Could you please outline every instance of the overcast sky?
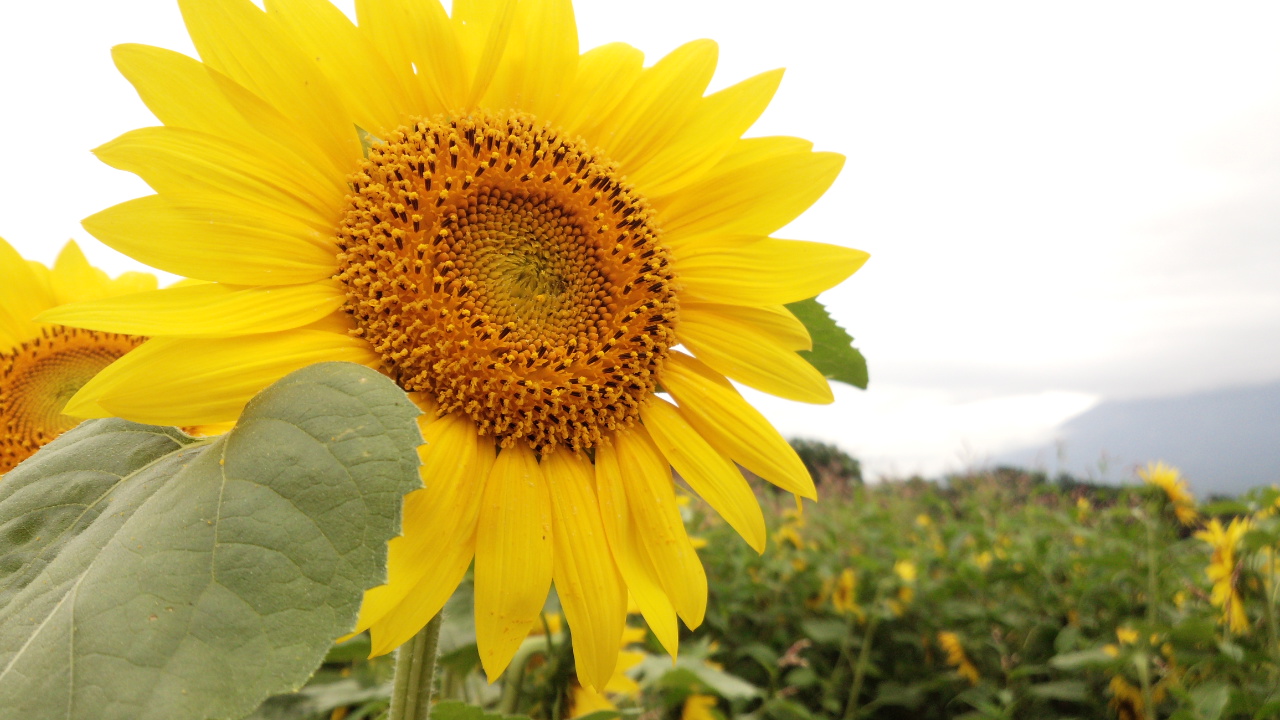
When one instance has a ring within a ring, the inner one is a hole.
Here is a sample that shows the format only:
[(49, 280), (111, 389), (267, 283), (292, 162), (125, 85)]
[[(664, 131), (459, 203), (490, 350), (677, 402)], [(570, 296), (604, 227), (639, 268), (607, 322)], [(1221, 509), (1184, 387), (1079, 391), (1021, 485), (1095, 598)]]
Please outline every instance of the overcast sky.
[[(620, 39), (643, 49), (651, 62), (686, 40), (710, 36), (722, 46), (715, 88), (777, 66), (789, 69), (774, 103), (751, 134), (796, 134), (850, 158), (839, 181), (813, 209), (779, 236), (839, 243), (868, 250), (873, 258), (851, 281), (822, 297), (870, 360), (871, 390), (838, 390), (836, 404), (817, 409), (756, 397), (784, 432), (834, 440), (863, 459), (871, 474), (933, 473), (975, 464), (1010, 447), (1052, 440), (1055, 426), (1106, 398), (1155, 396), (1280, 379), (1280, 54), (1280, 3), (1195, 3), (754, 2), (582, 0), (577, 5), (582, 48)], [(0, 182), (0, 234), (31, 257), (50, 262), (65, 239), (76, 237), (94, 262), (116, 274), (135, 265), (92, 240), (78, 220), (111, 204), (149, 193), (140, 180), (101, 165), (88, 150), (130, 129), (156, 123), (109, 61), (112, 44), (141, 42), (193, 53), (171, 0), (50, 1), (6, 4), (0, 11), (0, 130), (5, 150)]]

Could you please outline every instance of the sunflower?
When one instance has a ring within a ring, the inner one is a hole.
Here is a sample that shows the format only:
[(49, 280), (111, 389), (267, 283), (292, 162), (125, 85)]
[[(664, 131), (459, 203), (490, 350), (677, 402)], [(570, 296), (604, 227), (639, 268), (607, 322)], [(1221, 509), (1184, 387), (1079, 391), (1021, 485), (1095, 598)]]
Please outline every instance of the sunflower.
[(1212, 585), (1210, 600), (1213, 605), (1222, 608), (1222, 621), (1232, 634), (1243, 634), (1249, 629), (1249, 622), (1240, 590), (1239, 577), (1241, 560), (1237, 554), (1243, 537), (1249, 531), (1251, 524), (1247, 518), (1233, 518), (1225, 529), (1219, 519), (1213, 517), (1202, 531), (1198, 531), (1194, 536), (1210, 545), (1213, 554), (1205, 572)]
[(422, 488), (405, 500), (404, 535), (390, 544), (389, 581), (365, 596), (357, 628), (371, 630), (375, 654), (407, 641), (437, 613), (474, 560), (476, 635), (488, 676), (500, 675), (539, 614), (553, 581), (571, 627), (580, 678), (599, 690), (613, 673), (630, 592), (663, 646), (676, 652), (677, 618), (696, 628), (706, 611), (707, 580), (677, 512), (672, 467), (758, 551), (766, 541), (762, 512), (735, 463), (797, 495), (814, 498), (814, 486), (798, 456), (727, 379), (793, 400), (827, 404), (833, 397), (826, 378), (796, 353), (812, 345), (806, 329), (783, 304), (813, 297), (860, 268), (867, 254), (833, 245), (769, 237), (815, 202), (835, 179), (844, 159), (794, 137), (741, 138), (772, 98), (782, 72), (768, 72), (705, 96), (718, 56), (713, 41), (691, 41), (647, 68), (638, 50), (617, 42), (580, 53), (569, 0), (456, 1), (449, 16), (435, 0), (358, 0), (356, 24), (324, 0), (268, 0), (265, 12), (247, 0), (184, 0), (179, 3), (201, 61), (144, 45), (116, 47), (115, 62), (164, 126), (133, 131), (95, 151), (107, 164), (139, 174), (158, 194), (117, 205), (84, 221), (107, 244), (150, 265), (209, 283), (51, 312), (57, 322), (154, 338), (83, 388), (71, 411), (172, 424), (231, 420), (255, 392), (294, 369), (322, 360), (349, 360), (379, 369), (408, 391), (423, 410)]
[(52, 269), (21, 257), (7, 242), (0, 238), (0, 474), (8, 472), (48, 442), (81, 421), (62, 413), (67, 401), (96, 373), (143, 342), (144, 337), (93, 331), (34, 322), (33, 318), (45, 310), (67, 303), (156, 289), (156, 278), (145, 273), (129, 272), (112, 281), (104, 272), (91, 266), (77, 245), (70, 241), (59, 254)]
[(1147, 484), (1158, 487), (1163, 491), (1170, 503), (1179, 522), (1187, 526), (1193, 525), (1198, 518), (1195, 498), (1189, 491), (1184, 480), (1177, 469), (1162, 462), (1150, 463), (1144, 468), (1138, 470), (1138, 474)]

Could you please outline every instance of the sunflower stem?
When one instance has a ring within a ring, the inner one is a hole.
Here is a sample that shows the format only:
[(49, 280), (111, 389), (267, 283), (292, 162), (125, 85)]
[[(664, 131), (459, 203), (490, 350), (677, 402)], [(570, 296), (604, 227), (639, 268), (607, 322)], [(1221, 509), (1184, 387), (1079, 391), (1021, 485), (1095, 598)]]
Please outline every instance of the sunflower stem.
[(874, 611), (868, 619), (862, 643), (856, 663), (851, 690), (843, 714), (843, 720), (852, 720), (860, 715), (859, 708), (859, 700), (870, 656), (870, 651), (875, 631), (880, 617)]
[(427, 720), (430, 716), (439, 637), (442, 623), (441, 611), (420, 631), (397, 651), (390, 710), (386, 720)]

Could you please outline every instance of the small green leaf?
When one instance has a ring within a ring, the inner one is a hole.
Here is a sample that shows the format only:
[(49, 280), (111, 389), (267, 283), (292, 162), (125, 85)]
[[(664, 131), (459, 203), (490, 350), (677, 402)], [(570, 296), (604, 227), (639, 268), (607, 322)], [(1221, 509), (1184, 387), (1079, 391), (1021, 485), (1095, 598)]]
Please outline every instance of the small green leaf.
[(458, 701), (443, 701), (438, 703), (432, 708), (431, 717), (435, 720), (518, 720), (523, 719), (527, 720), (526, 716), (515, 716), (487, 713), (481, 708)]
[(840, 327), (816, 298), (788, 304), (787, 308), (805, 325), (813, 341), (813, 350), (798, 353), (829, 379), (846, 383), (865, 390), (869, 380), (866, 361), (860, 352), (852, 346), (853, 339), (846, 330)]
[(86, 422), (52, 442), (0, 481), (0, 704), (6, 716), (35, 720), (200, 720), (244, 717), (268, 696), (298, 689), (319, 665), (335, 638), (353, 628), (364, 590), (385, 581), (387, 541), (399, 533), (402, 496), (418, 487), (416, 409), (399, 388), (381, 374), (352, 363), (325, 363), (300, 370), (271, 385), (248, 404), (234, 430), (222, 437), (195, 439), (178, 431), (112, 419)]

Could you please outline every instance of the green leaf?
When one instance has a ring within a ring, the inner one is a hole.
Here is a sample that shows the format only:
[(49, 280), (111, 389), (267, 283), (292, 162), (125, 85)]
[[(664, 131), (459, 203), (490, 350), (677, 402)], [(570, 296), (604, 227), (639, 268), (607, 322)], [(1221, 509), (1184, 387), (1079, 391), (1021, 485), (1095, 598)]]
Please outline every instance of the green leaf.
[(1028, 689), (1029, 694), (1043, 699), (1076, 702), (1085, 702), (1089, 696), (1088, 688), (1083, 681), (1075, 680), (1060, 680), (1047, 682), (1031, 685)]
[(1116, 659), (1100, 648), (1060, 654), (1049, 659), (1049, 665), (1059, 670), (1068, 671), (1073, 671), (1089, 667), (1099, 667), (1113, 664)]
[(443, 701), (438, 703), (432, 708), (431, 717), (435, 720), (519, 720), (527, 716), (515, 716), (487, 713), (481, 708), (458, 701)]
[(1222, 681), (1212, 680), (1203, 685), (1193, 688), (1190, 692), (1192, 703), (1197, 720), (1220, 720), (1230, 698), (1230, 687)]
[(269, 695), (298, 689), (319, 665), (335, 638), (354, 627), (363, 590), (385, 581), (386, 543), (399, 532), (402, 495), (418, 487), (416, 409), (393, 382), (372, 370), (348, 363), (324, 363), (292, 373), (251, 400), (234, 430), (222, 437), (195, 439), (178, 431), (112, 419), (86, 422), (51, 443), (0, 481), (0, 705), (10, 717), (109, 720), (200, 720), (244, 717)]
[(823, 645), (840, 645), (850, 633), (848, 621), (829, 618), (808, 618), (801, 621), (800, 626), (805, 635), (816, 643)]
[(814, 298), (789, 304), (787, 308), (805, 325), (813, 341), (813, 350), (798, 353), (829, 379), (846, 383), (862, 389), (867, 388), (869, 378), (866, 362), (861, 353), (852, 346), (853, 338), (831, 318), (825, 307)]

